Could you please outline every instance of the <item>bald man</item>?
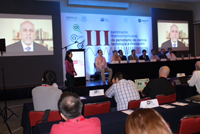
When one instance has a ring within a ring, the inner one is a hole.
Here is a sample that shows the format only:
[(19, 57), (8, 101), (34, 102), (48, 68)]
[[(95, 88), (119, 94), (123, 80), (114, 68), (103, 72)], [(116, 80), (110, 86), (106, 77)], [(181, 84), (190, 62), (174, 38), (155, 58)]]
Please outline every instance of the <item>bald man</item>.
[(193, 74), (190, 80), (188, 80), (189, 87), (190, 86), (194, 86), (195, 85), (197, 89), (197, 92), (200, 93), (200, 61), (197, 61), (195, 65), (196, 70), (193, 71)]
[(48, 49), (40, 44), (35, 43), (34, 41), (36, 37), (35, 25), (32, 22), (28, 21), (23, 21), (25, 22), (21, 23), (19, 32), (20, 38), (21, 40), (13, 44), (7, 46), (6, 49), (7, 52), (43, 52), (48, 51)]
[(171, 47), (176, 48), (179, 47), (177, 48), (181, 47), (185, 47), (185, 44), (184, 44), (178, 40), (179, 36), (178, 26), (176, 25), (172, 25), (170, 28), (170, 40), (167, 41), (161, 44), (163, 45), (160, 47), (165, 49)]
[(173, 94), (175, 93), (175, 89), (172, 85), (167, 79), (168, 75), (169, 75), (170, 71), (169, 67), (166, 66), (162, 66), (159, 70), (159, 78), (150, 80), (148, 84), (146, 86), (142, 92), (143, 97), (148, 96), (146, 97), (156, 98), (157, 95), (162, 95), (160, 94), (166, 95)]

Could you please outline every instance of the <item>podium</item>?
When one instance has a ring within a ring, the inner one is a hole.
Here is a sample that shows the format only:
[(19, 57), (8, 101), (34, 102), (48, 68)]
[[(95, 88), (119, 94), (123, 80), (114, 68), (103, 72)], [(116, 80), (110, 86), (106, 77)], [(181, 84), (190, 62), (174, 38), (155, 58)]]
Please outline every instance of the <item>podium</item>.
[(77, 73), (77, 76), (75, 76), (74, 81), (74, 87), (82, 86), (86, 86), (86, 71), (85, 66), (86, 68), (85, 59), (85, 49), (72, 49), (69, 51), (71, 51), (73, 55), (72, 58), (72, 59), (74, 63), (74, 67)]

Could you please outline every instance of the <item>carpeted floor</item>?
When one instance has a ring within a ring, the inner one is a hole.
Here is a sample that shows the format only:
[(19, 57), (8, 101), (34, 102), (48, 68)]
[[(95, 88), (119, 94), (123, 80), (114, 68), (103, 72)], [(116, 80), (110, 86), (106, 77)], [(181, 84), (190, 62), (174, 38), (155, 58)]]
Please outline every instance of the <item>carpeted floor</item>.
[[(15, 100), (11, 100), (7, 101), (7, 105), (10, 110), (11, 110), (19, 116), (19, 119), (18, 117), (14, 115), (9, 119), (8, 120), (7, 122), (13, 134), (22, 134), (23, 132), (23, 128), (21, 126), (21, 122), (22, 114), (23, 104), (25, 103), (32, 102), (32, 98), (28, 98), (28, 99)], [(9, 132), (8, 127), (7, 129), (5, 122), (4, 124), (3, 119), (0, 115), (0, 134), (9, 134)], [(5, 105), (4, 101), (0, 101), (0, 105), (1, 109), (3, 109)], [(7, 115), (8, 117), (12, 114), (11, 113), (8, 109), (7, 111)]]

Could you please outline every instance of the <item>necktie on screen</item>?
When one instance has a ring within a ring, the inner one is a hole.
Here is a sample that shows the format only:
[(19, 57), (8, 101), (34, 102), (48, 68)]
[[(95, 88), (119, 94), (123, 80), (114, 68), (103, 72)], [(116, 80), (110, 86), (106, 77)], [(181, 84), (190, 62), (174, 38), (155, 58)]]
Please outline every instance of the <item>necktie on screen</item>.
[(25, 49), (29, 52), (31, 48), (32, 47), (26, 47)]
[(176, 47), (176, 44), (173, 44), (173, 47)]

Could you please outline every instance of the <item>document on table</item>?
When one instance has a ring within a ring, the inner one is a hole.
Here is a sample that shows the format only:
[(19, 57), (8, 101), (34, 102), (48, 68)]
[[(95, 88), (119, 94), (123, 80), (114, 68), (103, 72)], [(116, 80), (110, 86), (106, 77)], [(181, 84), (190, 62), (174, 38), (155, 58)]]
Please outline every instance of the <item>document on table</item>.
[(85, 97), (81, 96), (80, 97), (81, 100), (86, 99)]
[(185, 106), (189, 104), (188, 103), (178, 102), (175, 102), (173, 103), (170, 104), (181, 106)]
[(176, 107), (171, 105), (165, 104), (164, 105), (160, 105), (160, 107), (168, 109), (174, 108)]
[(123, 110), (125, 111), (121, 111), (124, 113), (129, 115), (135, 110)]

